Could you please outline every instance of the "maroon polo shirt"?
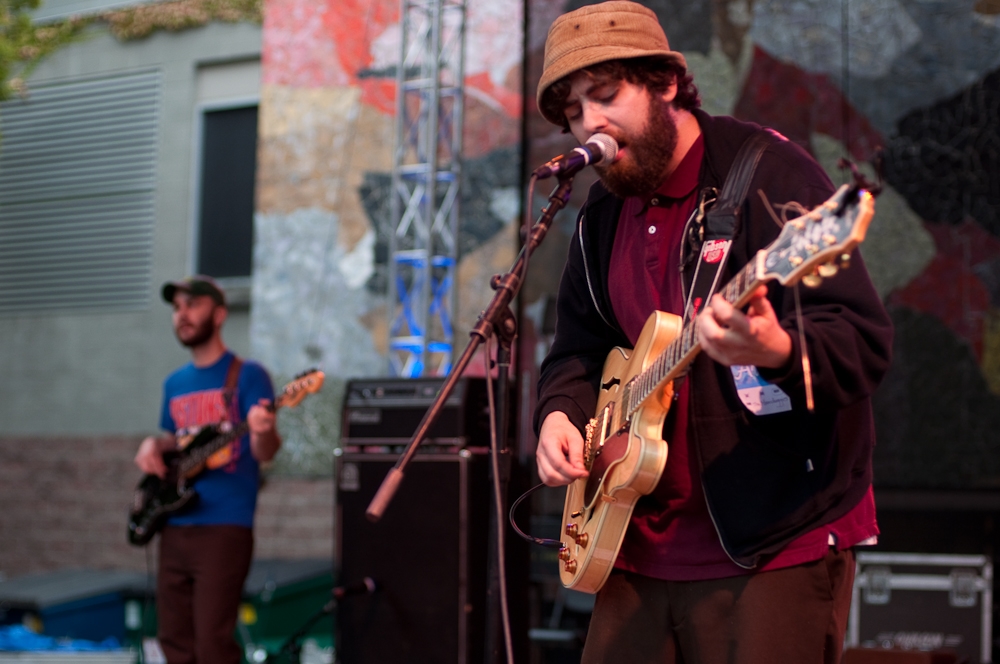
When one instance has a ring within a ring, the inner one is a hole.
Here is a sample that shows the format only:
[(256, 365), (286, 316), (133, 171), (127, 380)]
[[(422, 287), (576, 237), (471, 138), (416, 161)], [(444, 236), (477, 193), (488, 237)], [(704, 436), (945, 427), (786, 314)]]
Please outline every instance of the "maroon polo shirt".
[[(749, 572), (733, 563), (722, 548), (707, 508), (694, 455), (688, 440), (688, 381), (682, 381), (665, 426), (669, 448), (668, 459), (661, 480), (652, 493), (638, 500), (615, 567), (660, 579), (682, 581), (731, 577)], [(613, 312), (634, 346), (650, 313), (659, 310), (681, 315), (684, 297), (679, 256), (684, 225), (694, 210), (698, 200), (698, 178), (704, 153), (703, 139), (700, 135), (674, 172), (651, 196), (627, 198), (622, 210), (612, 251), (610, 290)], [(762, 566), (761, 570), (778, 569), (822, 558), (833, 541), (841, 548), (851, 547), (878, 534), (873, 495), (870, 491), (854, 510), (831, 524), (806, 533), (786, 546), (779, 554)]]

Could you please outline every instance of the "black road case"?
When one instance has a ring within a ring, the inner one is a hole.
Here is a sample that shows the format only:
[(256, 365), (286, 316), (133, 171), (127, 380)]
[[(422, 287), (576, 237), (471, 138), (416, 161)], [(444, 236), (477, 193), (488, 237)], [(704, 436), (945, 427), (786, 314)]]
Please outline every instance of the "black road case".
[(859, 553), (848, 628), (848, 646), (895, 648), (926, 650), (948, 649), (957, 653), (960, 660), (976, 664), (992, 663), (992, 562), (988, 556), (905, 553)]

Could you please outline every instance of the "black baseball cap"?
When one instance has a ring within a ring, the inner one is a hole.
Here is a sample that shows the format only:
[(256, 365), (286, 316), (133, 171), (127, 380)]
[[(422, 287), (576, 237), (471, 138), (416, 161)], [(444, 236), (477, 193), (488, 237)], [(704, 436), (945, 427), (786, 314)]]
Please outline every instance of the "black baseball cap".
[(175, 295), (178, 290), (190, 293), (192, 295), (208, 295), (219, 305), (226, 306), (224, 290), (211, 277), (204, 275), (193, 275), (178, 281), (166, 282), (162, 287), (161, 294), (164, 301), (172, 304)]

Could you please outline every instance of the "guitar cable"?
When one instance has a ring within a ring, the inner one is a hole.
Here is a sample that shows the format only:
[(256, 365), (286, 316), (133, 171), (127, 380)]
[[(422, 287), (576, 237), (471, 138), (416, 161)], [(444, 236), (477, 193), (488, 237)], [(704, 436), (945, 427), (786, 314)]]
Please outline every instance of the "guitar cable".
[[(513, 502), (508, 513), (508, 522), (517, 535), (530, 543), (559, 549), (562, 545), (561, 540), (535, 537), (522, 531), (516, 522), (515, 511), (524, 500), (545, 485), (540, 483), (526, 491)], [(534, 201), (535, 186), (538, 179), (533, 173), (529, 180), (524, 201), (521, 227), (519, 231), (521, 242), (527, 242), (531, 232), (533, 224), (532, 212)], [(532, 253), (527, 251), (519, 278), (522, 284), (527, 281), (528, 263)], [(490, 356), (488, 351), (486, 357)], [(487, 376), (490, 375), (487, 369)]]
[(557, 549), (562, 546), (562, 542), (557, 539), (535, 537), (522, 531), (520, 527), (517, 525), (515, 512), (520, 504), (528, 497), (540, 489), (545, 487), (545, 484), (539, 483), (526, 491), (513, 502), (508, 515), (508, 519), (511, 526), (515, 533), (528, 542), (538, 545)]
[[(536, 537), (526, 533), (519, 527), (516, 521), (515, 513), (520, 504), (528, 497), (546, 485), (539, 483), (526, 491), (513, 502), (508, 512), (508, 522), (516, 534), (527, 542), (546, 547), (558, 549), (562, 547), (562, 543), (559, 539), (542, 538)], [(533, 174), (529, 179), (523, 208), (524, 212), (520, 231), (520, 237), (522, 242), (528, 241), (533, 222), (531, 214), (534, 202), (535, 187), (538, 177)], [(525, 283), (527, 278), (528, 264), (531, 255), (530, 252), (526, 254), (520, 277), (521, 283)], [(485, 357), (489, 358), (489, 351)]]

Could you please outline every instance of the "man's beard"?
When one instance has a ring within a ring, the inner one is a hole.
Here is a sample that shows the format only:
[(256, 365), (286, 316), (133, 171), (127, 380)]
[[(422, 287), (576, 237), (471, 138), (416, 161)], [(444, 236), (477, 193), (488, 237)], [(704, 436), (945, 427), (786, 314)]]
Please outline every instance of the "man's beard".
[(181, 344), (189, 348), (195, 348), (205, 343), (212, 337), (215, 332), (216, 328), (213, 317), (209, 317), (197, 326), (193, 334), (186, 338), (182, 338), (179, 331), (175, 330), (176, 335)]
[(633, 137), (612, 136), (621, 143), (628, 146), (629, 162), (622, 160), (603, 166), (599, 164), (595, 166), (602, 182), (610, 192), (622, 198), (651, 194), (662, 184), (666, 171), (678, 143), (677, 127), (668, 111), (669, 103), (647, 92), (647, 126), (640, 135)]

